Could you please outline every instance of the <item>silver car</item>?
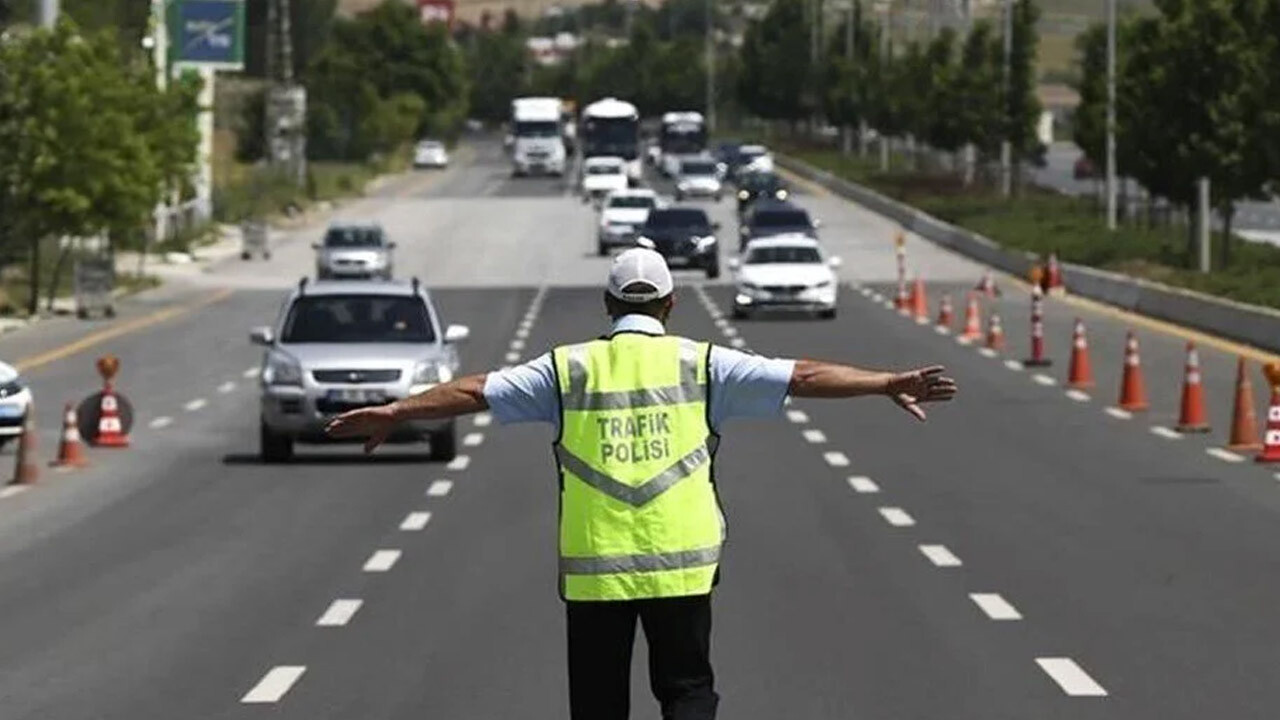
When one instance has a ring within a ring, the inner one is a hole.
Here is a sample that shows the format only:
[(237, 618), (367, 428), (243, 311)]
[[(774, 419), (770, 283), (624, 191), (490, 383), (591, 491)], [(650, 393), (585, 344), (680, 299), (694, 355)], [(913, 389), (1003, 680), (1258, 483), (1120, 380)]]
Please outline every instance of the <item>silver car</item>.
[(318, 279), (378, 278), (391, 279), (393, 272), (393, 261), (392, 252), (397, 245), (389, 240), (381, 226), (373, 223), (334, 223), (329, 226), (322, 242), (313, 244), (316, 254), (316, 274)]
[[(442, 327), (429, 295), (415, 279), (410, 282), (309, 282), (304, 278), (286, 300), (276, 325), (255, 328), (250, 340), (266, 348), (260, 375), (261, 393), (260, 450), (264, 462), (281, 462), (291, 459), (295, 442), (328, 443), (323, 428), (332, 417), (350, 409), (393, 402), (452, 379), (460, 367), (455, 345), (470, 336), (468, 327), (457, 325)], [(456, 434), (453, 420), (410, 422), (389, 439), (394, 442), (428, 441), (434, 460), (450, 460), (456, 455)]]
[(719, 201), (722, 197), (723, 191), (720, 172), (713, 158), (688, 158), (681, 162), (679, 173), (675, 176), (676, 186), (676, 200), (681, 201), (690, 197), (709, 197)]

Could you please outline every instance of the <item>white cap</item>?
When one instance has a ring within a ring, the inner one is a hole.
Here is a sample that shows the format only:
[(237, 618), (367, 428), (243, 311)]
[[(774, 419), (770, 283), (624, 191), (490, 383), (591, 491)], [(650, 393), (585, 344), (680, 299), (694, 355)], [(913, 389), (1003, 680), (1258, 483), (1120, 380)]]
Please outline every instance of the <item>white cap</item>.
[(621, 253), (615, 258), (608, 277), (607, 290), (611, 296), (628, 303), (643, 303), (667, 296), (673, 291), (674, 283), (664, 258), (654, 250), (645, 248), (632, 248)]

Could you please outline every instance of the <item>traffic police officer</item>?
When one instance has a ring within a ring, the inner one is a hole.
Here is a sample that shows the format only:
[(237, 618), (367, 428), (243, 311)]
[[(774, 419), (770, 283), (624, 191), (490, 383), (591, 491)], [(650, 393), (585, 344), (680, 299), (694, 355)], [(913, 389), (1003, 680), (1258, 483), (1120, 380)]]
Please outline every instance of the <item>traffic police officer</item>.
[(902, 373), (874, 372), (821, 361), (770, 359), (665, 334), (664, 325), (674, 305), (673, 280), (662, 256), (648, 249), (631, 249), (616, 257), (608, 277), (605, 304), (613, 326), (605, 338), (559, 348), (519, 367), (455, 380), (391, 405), (355, 410), (335, 418), (328, 431), (336, 436), (365, 437), (368, 452), (384, 441), (398, 421), (452, 417), (489, 409), (500, 423), (543, 421), (559, 428), (554, 448), (560, 476), (559, 575), (567, 612), (571, 717), (575, 720), (625, 720), (629, 713), (630, 665), (636, 621), (642, 625), (649, 646), (651, 685), (665, 720), (714, 719), (717, 703), (710, 660), (710, 593), (717, 580), (725, 525), (716, 496), (712, 464), (721, 427), (728, 418), (777, 416), (788, 396), (840, 398), (884, 394), (922, 421), (921, 403), (949, 400), (957, 388), (938, 366)]

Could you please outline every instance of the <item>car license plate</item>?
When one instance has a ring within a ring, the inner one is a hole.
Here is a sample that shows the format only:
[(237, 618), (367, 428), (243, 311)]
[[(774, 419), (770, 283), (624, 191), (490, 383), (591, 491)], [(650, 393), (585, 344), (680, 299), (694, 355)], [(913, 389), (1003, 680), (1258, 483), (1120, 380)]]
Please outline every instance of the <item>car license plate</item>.
[(687, 266), (690, 262), (690, 258), (684, 256), (680, 256), (670, 256), (666, 258), (667, 262), (669, 266)]
[(0, 418), (12, 418), (21, 417), (25, 411), (23, 406), (16, 404), (4, 404), (0, 406)]
[(376, 390), (350, 389), (334, 389), (327, 392), (328, 399), (332, 401), (347, 403), (357, 403), (372, 404), (381, 403), (386, 401), (386, 396), (382, 391)]

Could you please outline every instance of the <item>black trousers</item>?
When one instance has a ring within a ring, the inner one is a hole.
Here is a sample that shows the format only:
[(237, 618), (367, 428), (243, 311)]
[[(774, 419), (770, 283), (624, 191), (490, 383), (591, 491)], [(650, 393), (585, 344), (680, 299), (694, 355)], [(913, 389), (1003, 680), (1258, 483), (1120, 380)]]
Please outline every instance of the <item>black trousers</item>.
[(711, 604), (710, 595), (629, 601), (567, 601), (568, 650), (571, 720), (627, 720), (629, 716), (631, 662), (637, 618), (643, 628), (649, 649), (650, 686), (661, 707), (663, 720), (714, 720), (718, 702), (710, 660)]

